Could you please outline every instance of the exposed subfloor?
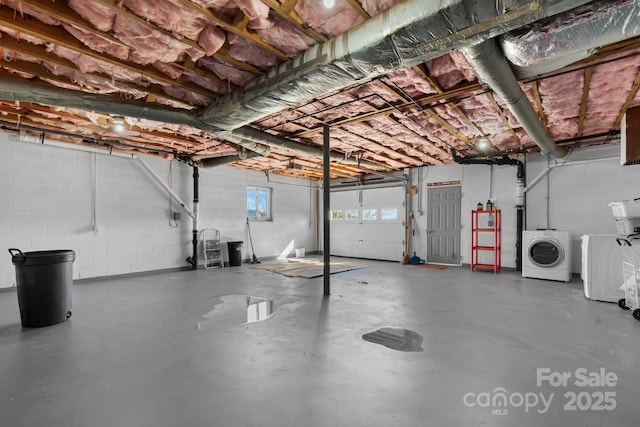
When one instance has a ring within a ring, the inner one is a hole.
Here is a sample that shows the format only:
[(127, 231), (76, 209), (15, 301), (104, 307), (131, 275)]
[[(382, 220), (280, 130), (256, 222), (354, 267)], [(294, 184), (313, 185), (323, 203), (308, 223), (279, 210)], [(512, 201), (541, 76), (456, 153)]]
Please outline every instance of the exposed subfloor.
[[(639, 418), (640, 384), (640, 323), (616, 305), (585, 300), (577, 276), (569, 284), (521, 278), (517, 272), (470, 272), (468, 268), (428, 269), (386, 262), (367, 261), (368, 267), (331, 276), (332, 296), (322, 297), (323, 279), (291, 278), (246, 266), (97, 281), (73, 285), (73, 318), (56, 326), (34, 329), (21, 328), (15, 292), (0, 292), (0, 426), (50, 426), (76, 427), (277, 426), (542, 426), (636, 426)], [(221, 295), (241, 294), (275, 299), (276, 313), (266, 321), (242, 325), (243, 309), (218, 323), (198, 328)], [(422, 336), (421, 352), (401, 352), (362, 339), (362, 335), (385, 326), (408, 329)], [(569, 372), (566, 385), (549, 386), (545, 372), (553, 379)], [(594, 382), (585, 385), (582, 377), (589, 376)]]

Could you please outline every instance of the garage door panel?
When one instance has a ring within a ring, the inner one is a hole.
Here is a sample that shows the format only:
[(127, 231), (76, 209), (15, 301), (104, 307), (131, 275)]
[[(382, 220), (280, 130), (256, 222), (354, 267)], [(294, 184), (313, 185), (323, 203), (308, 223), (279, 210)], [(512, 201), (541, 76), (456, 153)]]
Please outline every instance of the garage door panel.
[[(339, 215), (342, 219), (331, 221), (331, 255), (387, 260), (398, 260), (402, 259), (404, 248), (405, 229), (404, 225), (405, 213), (405, 196), (404, 187), (389, 187), (372, 189), (343, 191), (331, 193), (331, 211), (341, 211)], [(347, 211), (358, 211), (358, 220), (345, 220)]]

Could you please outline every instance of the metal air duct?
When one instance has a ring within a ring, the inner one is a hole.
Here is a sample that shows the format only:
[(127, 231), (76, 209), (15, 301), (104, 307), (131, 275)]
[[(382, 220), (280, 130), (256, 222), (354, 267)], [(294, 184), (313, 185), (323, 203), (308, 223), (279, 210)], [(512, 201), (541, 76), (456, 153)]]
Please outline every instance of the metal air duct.
[(517, 80), (509, 64), (502, 53), (496, 39), (491, 39), (476, 45), (462, 49), (462, 52), (480, 80), (485, 83), (503, 98), (509, 109), (532, 139), (540, 148), (542, 152), (555, 158), (561, 158), (567, 155), (563, 148), (557, 146), (546, 131), (533, 107), (519, 85)]
[(501, 44), (505, 56), (514, 66), (514, 71), (518, 78), (528, 78), (554, 71), (591, 56), (597, 48), (631, 38), (640, 35), (640, 3), (636, 0), (603, 0), (585, 5), (546, 20), (540, 21), (507, 34), (501, 37)]
[(323, 44), (316, 44), (299, 56), (273, 69), (266, 75), (256, 78), (240, 89), (217, 99), (201, 113), (202, 120), (215, 127), (232, 130), (314, 98), (340, 90), (359, 81), (368, 80), (397, 69), (419, 64), (454, 50), (469, 46), (539, 20), (585, 4), (589, 0), (542, 0), (536, 1), (514, 0), (447, 0), (408, 0), (400, 3), (352, 29)]

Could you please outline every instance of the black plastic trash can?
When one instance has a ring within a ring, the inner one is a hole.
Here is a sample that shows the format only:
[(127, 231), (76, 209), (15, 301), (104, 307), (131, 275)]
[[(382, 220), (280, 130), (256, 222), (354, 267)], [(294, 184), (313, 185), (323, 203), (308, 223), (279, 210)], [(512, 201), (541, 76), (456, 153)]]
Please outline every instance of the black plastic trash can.
[(16, 284), (22, 327), (43, 327), (61, 322), (71, 317), (73, 274), (73, 263), (75, 259), (75, 252), (71, 250), (60, 250), (23, 252), (18, 249), (9, 249), (16, 272)]
[(229, 266), (240, 266), (242, 262), (242, 249), (243, 241), (227, 241), (229, 257)]

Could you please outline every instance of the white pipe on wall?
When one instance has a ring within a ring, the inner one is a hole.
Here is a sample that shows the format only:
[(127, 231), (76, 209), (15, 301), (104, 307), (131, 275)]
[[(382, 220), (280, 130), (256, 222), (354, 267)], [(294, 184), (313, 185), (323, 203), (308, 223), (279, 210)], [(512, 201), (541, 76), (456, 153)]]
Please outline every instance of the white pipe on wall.
[(78, 144), (62, 142), (39, 137), (22, 132), (20, 132), (18, 139), (23, 142), (59, 148), (77, 151), (100, 154), (123, 158), (134, 159), (136, 156), (132, 154), (115, 151), (111, 151), (82, 144)]
[(604, 161), (615, 160), (619, 160), (619, 156), (611, 156), (600, 158), (590, 159), (574, 161), (558, 164), (550, 164), (524, 188), (524, 193), (528, 192), (532, 188), (541, 180), (553, 169), (558, 167), (565, 166), (579, 165), (599, 162)]
[[(133, 157), (137, 162), (159, 185), (170, 195), (178, 202), (183, 209), (192, 219), (196, 220), (196, 215), (181, 199), (142, 159), (138, 157)], [(194, 204), (194, 209), (198, 209), (197, 208)]]

